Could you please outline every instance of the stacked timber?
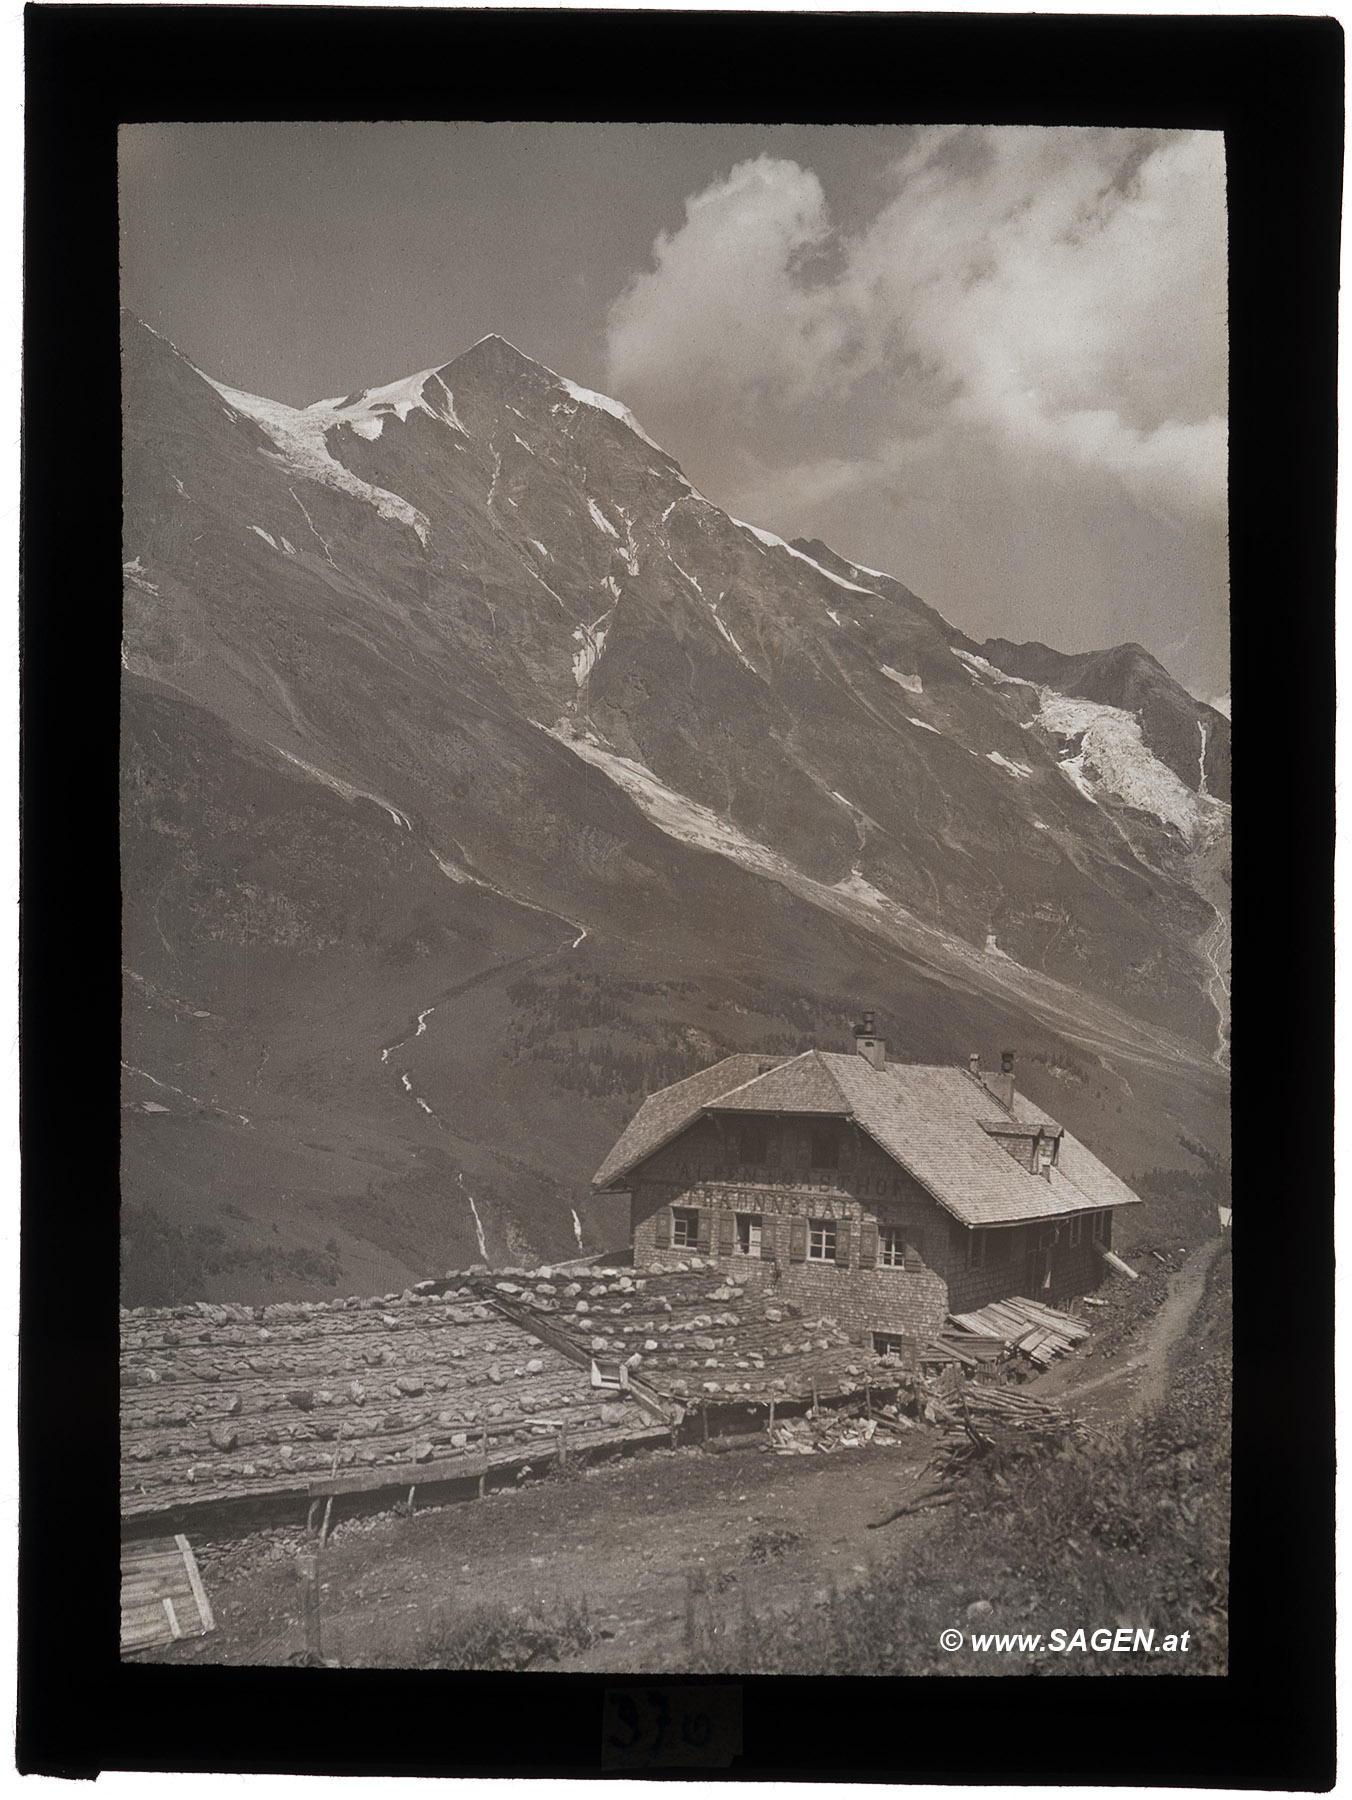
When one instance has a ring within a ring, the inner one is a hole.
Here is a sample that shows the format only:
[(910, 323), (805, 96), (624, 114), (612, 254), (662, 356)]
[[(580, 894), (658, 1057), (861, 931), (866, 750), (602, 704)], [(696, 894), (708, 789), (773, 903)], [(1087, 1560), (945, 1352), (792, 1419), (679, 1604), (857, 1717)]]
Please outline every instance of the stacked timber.
[(121, 1560), (121, 1650), (129, 1652), (166, 1645), (180, 1638), (200, 1636), (215, 1629), (214, 1617), (188, 1539), (179, 1536), (123, 1545)]
[(1006, 1388), (968, 1388), (946, 1395), (927, 1393), (922, 1416), (939, 1426), (943, 1435), (937, 1448), (914, 1479), (914, 1485), (903, 1500), (869, 1525), (876, 1528), (902, 1516), (950, 1503), (958, 1495), (960, 1477), (978, 1463), (987, 1459), (998, 1469), (1022, 1461), (1039, 1460), (1062, 1449), (1068, 1442), (1086, 1440), (1087, 1431), (1074, 1417), (1052, 1403), (1017, 1394)]
[(1039, 1366), (1045, 1368), (1090, 1334), (1091, 1328), (1083, 1321), (1022, 1296), (1014, 1296), (987, 1305), (971, 1313), (950, 1315), (951, 1321), (962, 1332), (986, 1339), (997, 1338), (1012, 1346)]

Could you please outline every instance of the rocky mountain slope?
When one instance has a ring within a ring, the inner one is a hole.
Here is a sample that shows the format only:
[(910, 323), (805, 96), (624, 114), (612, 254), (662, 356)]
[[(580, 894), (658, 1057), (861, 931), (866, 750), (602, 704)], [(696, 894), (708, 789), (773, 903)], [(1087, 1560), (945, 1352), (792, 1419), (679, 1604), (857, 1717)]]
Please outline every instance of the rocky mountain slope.
[(410, 379), (298, 410), (216, 384), (130, 316), (124, 320), (124, 1243), (130, 1299), (380, 1290), (447, 1264), (554, 1257), (623, 1239), (617, 1204), (588, 1199), (588, 1178), (643, 1093), (733, 1049), (840, 1045), (865, 1004), (881, 1015), (895, 1055), (938, 1061), (1014, 1046), (1027, 1090), (1121, 1170), (1190, 1164), (1184, 1141), (1224, 1149), (1228, 931), (1228, 725), (1136, 647), (1070, 658), (1036, 645), (974, 644), (892, 577), (733, 519), (697, 491), (618, 403), (570, 384), (497, 337)]

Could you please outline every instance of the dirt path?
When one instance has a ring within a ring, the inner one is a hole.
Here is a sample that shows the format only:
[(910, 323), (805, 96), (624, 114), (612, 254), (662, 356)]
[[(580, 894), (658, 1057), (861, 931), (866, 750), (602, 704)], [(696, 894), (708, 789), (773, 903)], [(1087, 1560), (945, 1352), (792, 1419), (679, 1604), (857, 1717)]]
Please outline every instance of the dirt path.
[(1187, 1264), (1171, 1278), (1168, 1297), (1150, 1322), (1142, 1359), (1147, 1371), (1134, 1397), (1133, 1410), (1139, 1412), (1160, 1404), (1166, 1396), (1169, 1378), (1177, 1351), (1203, 1293), (1208, 1273), (1224, 1241), (1218, 1236), (1193, 1253)]
[[(436, 1616), (493, 1601), (510, 1606), (585, 1602), (598, 1641), (563, 1664), (566, 1669), (651, 1673), (688, 1667), (692, 1604), (706, 1625), (743, 1602), (765, 1613), (867, 1578), (873, 1560), (893, 1554), (931, 1524), (928, 1514), (871, 1531), (869, 1521), (890, 1510), (935, 1446), (932, 1433), (915, 1428), (895, 1447), (787, 1458), (755, 1448), (708, 1456), (698, 1451), (659, 1452), (598, 1468), (569, 1480), (540, 1482), (414, 1516), (385, 1515), (339, 1523), (321, 1557), (324, 1653), (351, 1667), (398, 1657), (425, 1637)], [(204, 1569), (219, 1629), (210, 1638), (178, 1644), (155, 1660), (280, 1665), (304, 1646), (299, 1593), (291, 1569), (298, 1542), (253, 1571), (232, 1577)]]
[(1085, 1365), (1078, 1357), (1062, 1363), (1030, 1386), (1029, 1391), (1041, 1397), (1069, 1400), (1093, 1422), (1107, 1423), (1138, 1414), (1164, 1401), (1177, 1351), (1204, 1291), (1207, 1275), (1224, 1241), (1218, 1236), (1194, 1251), (1185, 1266), (1171, 1275), (1167, 1297), (1157, 1311), (1145, 1322), (1130, 1346), (1126, 1361), (1086, 1380), (1077, 1379)]

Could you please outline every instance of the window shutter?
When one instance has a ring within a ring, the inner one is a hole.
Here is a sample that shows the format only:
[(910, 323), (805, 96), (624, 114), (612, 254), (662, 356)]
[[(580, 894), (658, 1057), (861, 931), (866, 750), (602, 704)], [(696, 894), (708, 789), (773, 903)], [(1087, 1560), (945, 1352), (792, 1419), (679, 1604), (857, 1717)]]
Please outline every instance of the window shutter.
[(776, 1249), (776, 1220), (773, 1216), (767, 1215), (762, 1217), (760, 1254), (762, 1259), (775, 1261)]
[(654, 1216), (655, 1236), (655, 1246), (660, 1249), (670, 1248), (672, 1237), (672, 1215), (670, 1207), (661, 1207)]
[(791, 1262), (804, 1262), (807, 1256), (808, 1238), (808, 1230), (806, 1218), (794, 1217), (790, 1219), (789, 1258)]
[(702, 1252), (707, 1252), (711, 1249), (713, 1214), (711, 1209), (699, 1209), (697, 1221), (697, 1247)]
[(847, 1220), (837, 1220), (835, 1230), (835, 1262), (837, 1266), (848, 1268), (850, 1261), (851, 1223)]
[(875, 1267), (877, 1258), (878, 1230), (876, 1223), (866, 1220), (860, 1227), (858, 1259), (860, 1269)]
[(735, 1214), (726, 1210), (720, 1210), (718, 1214), (718, 1248), (720, 1254), (732, 1254), (735, 1243)]
[(923, 1272), (923, 1263), (917, 1248), (907, 1241), (903, 1247), (903, 1266), (904, 1272), (913, 1273)]

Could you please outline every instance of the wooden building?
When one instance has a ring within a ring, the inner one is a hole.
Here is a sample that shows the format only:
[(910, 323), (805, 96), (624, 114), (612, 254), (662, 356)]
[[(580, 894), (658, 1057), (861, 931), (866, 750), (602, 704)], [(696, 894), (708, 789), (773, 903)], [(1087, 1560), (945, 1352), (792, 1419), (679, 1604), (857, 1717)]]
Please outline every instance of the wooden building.
[(1062, 1126), (1018, 1095), (1009, 1052), (999, 1073), (963, 1068), (891, 1063), (870, 1014), (856, 1031), (856, 1055), (809, 1051), (791, 1058), (738, 1054), (648, 1097), (593, 1179), (597, 1190), (630, 1192), (633, 1258), (637, 1269), (670, 1268), (694, 1255), (724, 1260), (883, 1349), (893, 1336), (926, 1336), (939, 1330), (948, 1314), (965, 1313), (1013, 1294), (1054, 1305), (1095, 1288), (1112, 1256), (1113, 1213), (1140, 1199)]

